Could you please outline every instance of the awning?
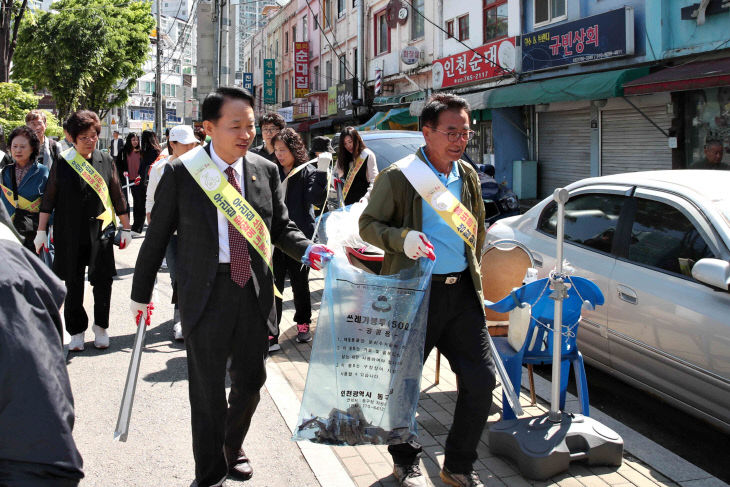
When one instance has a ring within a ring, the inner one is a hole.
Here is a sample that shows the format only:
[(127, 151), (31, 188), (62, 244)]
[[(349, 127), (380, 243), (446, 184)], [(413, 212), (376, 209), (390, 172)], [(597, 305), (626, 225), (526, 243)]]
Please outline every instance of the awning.
[(365, 131), (378, 129), (383, 130), (407, 130), (409, 129), (418, 130), (418, 118), (413, 116), (409, 112), (409, 108), (395, 108), (384, 112), (378, 112), (369, 120), (364, 124), (356, 128), (360, 131)]
[(669, 67), (626, 83), (624, 83), (625, 94), (642, 94), (672, 91), (680, 91), (730, 85), (730, 58), (688, 63), (674, 67)]
[(378, 96), (373, 99), (373, 106), (394, 105), (398, 105), (412, 102), (416, 100), (421, 100), (425, 99), (425, 91), (416, 91), (418, 92), (413, 92), (402, 94), (387, 96)]
[(300, 122), (297, 123), (287, 124), (287, 127), (291, 128), (298, 132), (304, 132), (309, 131), (310, 128), (313, 124), (313, 122), (309, 120)]
[(330, 118), (322, 120), (321, 120), (312, 124), (309, 129), (313, 129), (328, 128), (332, 126), (334, 122), (334, 118)]
[(487, 108), (487, 101), (490, 91), (488, 90), (478, 92), (474, 93), (470, 93), (461, 95), (469, 104), (471, 111)]
[(603, 99), (624, 96), (623, 84), (648, 74), (648, 68), (636, 68), (634, 69), (616, 70), (612, 71), (548, 79), (540, 81), (527, 82), (489, 90), (486, 99), (486, 108), (514, 107), (555, 102)]

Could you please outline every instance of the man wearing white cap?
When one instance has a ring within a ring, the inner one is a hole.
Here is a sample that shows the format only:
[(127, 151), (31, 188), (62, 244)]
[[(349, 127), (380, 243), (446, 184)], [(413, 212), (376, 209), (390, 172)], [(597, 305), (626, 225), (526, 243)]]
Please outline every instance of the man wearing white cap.
[[(168, 146), (171, 153), (169, 157), (160, 160), (152, 166), (149, 174), (146, 198), (146, 212), (148, 225), (150, 221), (151, 212), (155, 201), (155, 191), (167, 165), (172, 161), (197, 146), (198, 142), (191, 127), (184, 125), (178, 125), (169, 130)], [(169, 242), (165, 257), (170, 275), (173, 291), (174, 315), (174, 324), (173, 328), (175, 340), (182, 341), (183, 336), (175, 287), (175, 264), (177, 244), (177, 233), (175, 232)]]

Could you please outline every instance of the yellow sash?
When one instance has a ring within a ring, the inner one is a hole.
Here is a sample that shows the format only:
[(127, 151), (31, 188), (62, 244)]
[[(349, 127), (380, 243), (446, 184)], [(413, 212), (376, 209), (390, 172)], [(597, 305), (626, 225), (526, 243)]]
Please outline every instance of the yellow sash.
[(308, 161), (308, 162), (301, 164), (301, 165), (294, 168), (290, 171), (282, 182), (282, 183), (287, 181), (290, 178), (297, 174), (301, 171), (306, 168), (306, 166), (310, 164), (313, 161)]
[(366, 158), (364, 160), (362, 157), (362, 152), (356, 160), (354, 166), (350, 168), (343, 188), (343, 200), (345, 199), (351, 187), (355, 177), (358, 172), (362, 166)]
[(111, 199), (107, 185), (102, 176), (72, 147), (61, 153), (62, 157), (68, 162), (69, 166), (75, 170), (83, 180), (91, 187), (101, 200), (104, 210), (97, 218), (102, 221), (102, 230), (113, 222), (115, 218)]
[[(198, 146), (182, 155), (179, 159), (197, 183), (216, 207), (238, 232), (242, 234), (261, 256), (273, 274), (272, 255), (272, 248), (269, 231), (264, 221), (249, 202), (228, 182), (227, 178), (219, 169), (202, 147)], [(274, 286), (274, 292), (277, 297), (281, 297), (280, 293)]]
[[(42, 197), (40, 197), (33, 201), (31, 201), (19, 195), (18, 196), (18, 204), (17, 208), (19, 209), (28, 211), (32, 213), (38, 213), (41, 205)], [(11, 206), (16, 207), (14, 199), (12, 190), (0, 184), (0, 187), (5, 198), (11, 205)]]
[(477, 227), (477, 221), (471, 213), (444, 185), (427, 165), (414, 154), (395, 163), (418, 193), (471, 248), (475, 250)]

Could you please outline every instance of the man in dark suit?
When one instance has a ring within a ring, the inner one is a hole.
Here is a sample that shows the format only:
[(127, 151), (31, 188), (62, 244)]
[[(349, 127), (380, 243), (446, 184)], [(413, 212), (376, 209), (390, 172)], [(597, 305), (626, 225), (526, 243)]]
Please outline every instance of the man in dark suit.
[(57, 159), (61, 151), (57, 142), (45, 136), (47, 125), (46, 115), (42, 110), (34, 109), (27, 113), (25, 120), (28, 127), (35, 132), (38, 137), (40, 144), (40, 149), (37, 161), (41, 164), (50, 169), (55, 159)]
[(119, 159), (122, 153), (124, 145), (124, 140), (120, 139), (118, 130), (113, 130), (113, 138), (110, 145), (110, 154), (114, 160), (116, 166), (119, 167)]
[[(229, 474), (246, 479), (254, 472), (241, 447), (260, 397), (260, 389), (265, 381), (265, 359), (268, 347), (268, 335), (277, 332), (272, 273), (263, 258), (225, 218), (208, 197), (180, 160), (175, 160), (166, 168), (157, 189), (149, 227), (136, 264), (132, 289), (132, 310), (136, 318), (144, 313), (152, 293), (155, 277), (165, 253), (170, 236), (178, 230), (177, 290), (188, 363), (193, 449), (196, 466), (196, 483), (200, 486), (218, 486)], [(220, 88), (205, 99), (202, 109), (203, 124), (212, 141), (204, 150), (230, 183), (259, 214), (270, 234), (271, 242), (290, 256), (315, 268), (331, 254), (325, 246), (312, 244), (289, 219), (276, 165), (248, 151), (255, 136), (254, 100), (248, 91), (237, 88)], [(230, 357), (231, 391), (226, 405), (225, 390), (226, 360)]]

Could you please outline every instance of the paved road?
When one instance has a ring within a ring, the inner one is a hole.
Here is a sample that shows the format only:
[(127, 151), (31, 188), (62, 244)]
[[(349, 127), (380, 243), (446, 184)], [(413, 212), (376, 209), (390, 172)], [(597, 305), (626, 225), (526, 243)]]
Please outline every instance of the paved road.
[[(118, 279), (114, 281), (111, 311), (111, 347), (103, 352), (93, 348), (93, 333), (88, 332), (85, 352), (70, 353), (68, 368), (75, 400), (76, 420), (74, 437), (84, 459), (85, 478), (81, 486), (159, 486), (189, 486), (195, 476), (191, 446), (190, 417), (187, 387), (187, 370), (184, 345), (172, 342), (172, 307), (168, 304), (171, 293), (168, 274), (159, 273), (153, 322), (147, 334), (146, 347), (142, 360), (128, 441), (124, 444), (112, 440), (135, 332), (128, 309), (133, 265), (142, 240), (136, 237), (130, 249), (116, 252)], [(290, 441), (291, 433), (265, 388), (244, 447), (251, 458), (255, 470), (254, 477), (245, 483), (228, 481), (227, 485), (266, 486), (320, 486), (296, 443)], [(86, 310), (92, 310), (91, 293), (87, 283)]]

